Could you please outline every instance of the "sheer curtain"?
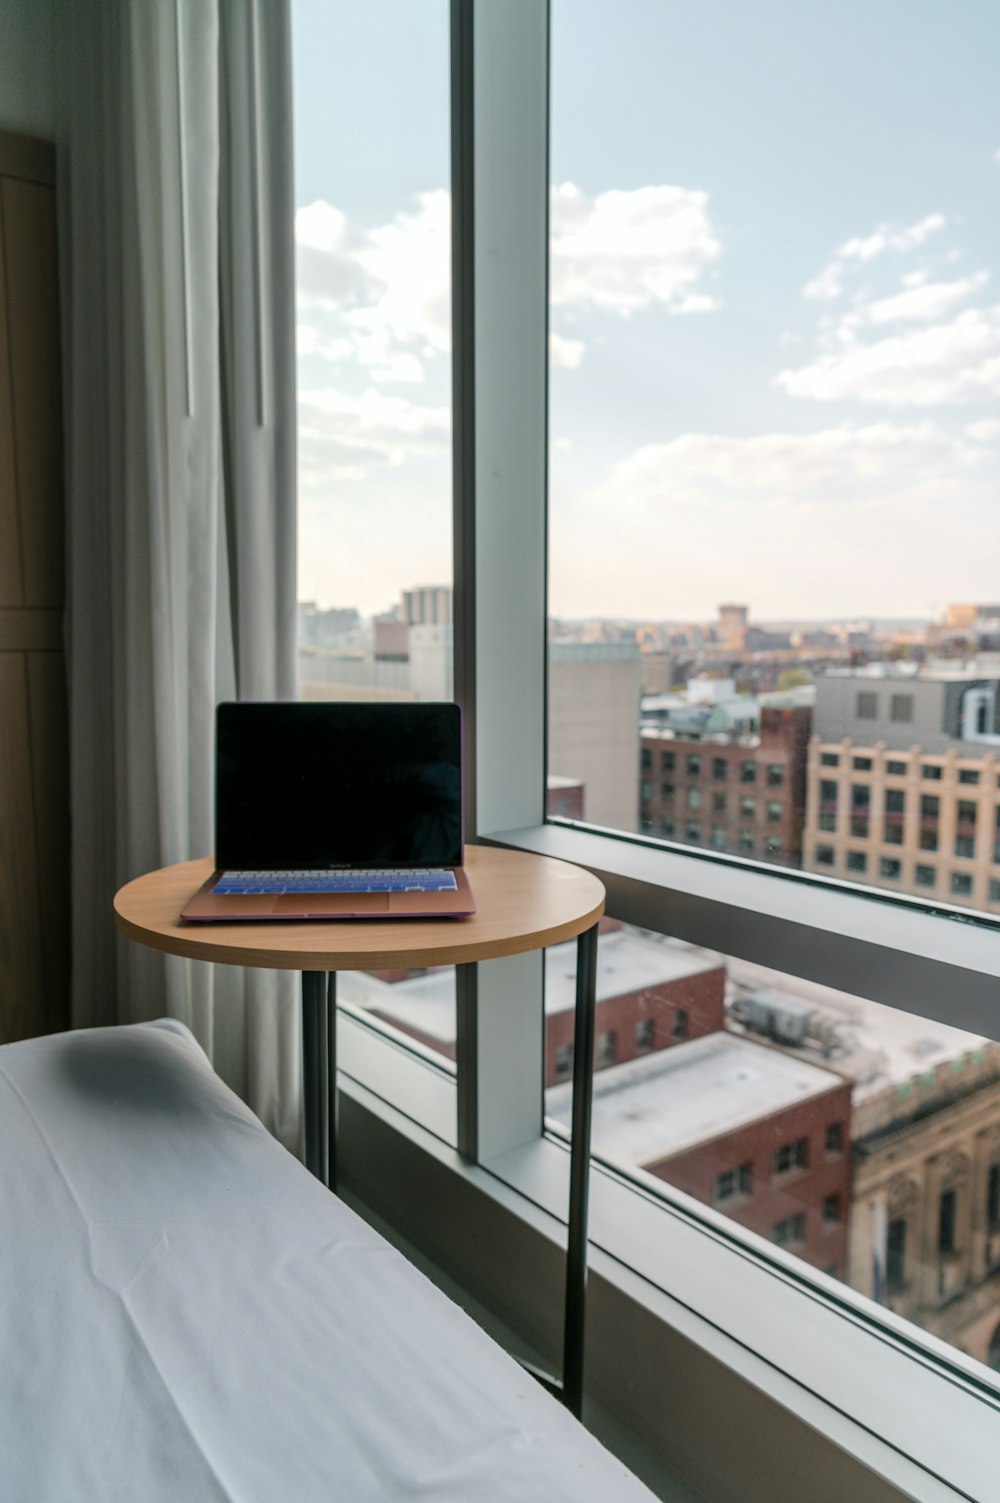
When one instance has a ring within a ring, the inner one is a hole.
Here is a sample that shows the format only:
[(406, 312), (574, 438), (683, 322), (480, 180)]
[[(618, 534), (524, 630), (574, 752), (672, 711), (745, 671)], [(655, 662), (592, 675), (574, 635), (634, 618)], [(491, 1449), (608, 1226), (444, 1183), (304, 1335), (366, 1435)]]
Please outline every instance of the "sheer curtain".
[(290, 23), (288, 0), (57, 0), (63, 322), (67, 396), (68, 640), (73, 838), (73, 1018), (77, 1027), (169, 1015), (188, 1022), (225, 1078), (289, 1146), (298, 1140), (298, 1009), (292, 976), (169, 959), (118, 938), (110, 905), (117, 886), (144, 871), (212, 851), (212, 746), (214, 705), (225, 698), (287, 698), (295, 695), (295, 405)]

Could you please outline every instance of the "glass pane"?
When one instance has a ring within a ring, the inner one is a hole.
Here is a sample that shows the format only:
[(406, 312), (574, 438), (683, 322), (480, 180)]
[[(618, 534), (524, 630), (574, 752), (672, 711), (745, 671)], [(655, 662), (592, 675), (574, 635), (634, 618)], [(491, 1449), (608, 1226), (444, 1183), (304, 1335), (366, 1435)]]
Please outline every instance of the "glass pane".
[[(886, 0), (876, 18), (859, 0), (833, 7), (816, 3), (664, 5), (652, 0), (553, 0), (550, 413), (550, 813), (998, 913), (996, 811), (1000, 803), (1000, 504), (1000, 308), (994, 295), (1000, 222), (993, 58), (1000, 43), (1000, 10), (982, 0), (961, 0), (946, 9)], [(754, 795), (695, 812), (690, 796), (720, 780)], [(918, 807), (923, 779), (934, 777), (941, 807), (933, 824)]]
[[(452, 698), (451, 515), (449, 14), (447, 0), (371, 0), (364, 6), (328, 5), (325, 0), (293, 0), (296, 184), (299, 513), (299, 693), (307, 699), (439, 700)], [(338, 1002), (360, 1007), (446, 1058), (454, 1058), (454, 977), (451, 969), (435, 975), (434, 1025), (426, 1028), (401, 1018), (400, 1001), (413, 982), (413, 973), (387, 972), (339, 978)]]
[[(593, 1125), (594, 1155), (641, 1178), (647, 1189), (666, 1183), (986, 1364), (1000, 1369), (1000, 1045), (927, 1020), (725, 955), (606, 919), (599, 939)], [(546, 1114), (568, 1131), (571, 1110), (573, 945), (549, 950), (546, 969)]]

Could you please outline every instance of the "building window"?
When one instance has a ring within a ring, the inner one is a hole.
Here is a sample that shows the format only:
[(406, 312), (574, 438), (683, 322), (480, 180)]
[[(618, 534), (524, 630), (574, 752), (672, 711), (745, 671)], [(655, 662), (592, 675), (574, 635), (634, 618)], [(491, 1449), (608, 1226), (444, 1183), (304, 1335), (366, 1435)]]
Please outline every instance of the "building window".
[(950, 887), (952, 896), (968, 897), (972, 895), (973, 880), (971, 874), (955, 872), (951, 874)]
[(673, 819), (665, 817), (661, 822), (661, 831), (663, 835), (668, 838), (673, 838), (675, 831), (675, 823)]
[(816, 863), (820, 865), (833, 866), (835, 863), (835, 855), (834, 848), (824, 845), (816, 846), (815, 855)]
[(663, 751), (661, 754), (661, 772), (673, 772), (675, 767), (675, 755), (673, 751)]
[(719, 1205), (738, 1197), (744, 1198), (752, 1196), (752, 1163), (748, 1162), (733, 1169), (725, 1171), (717, 1176), (714, 1184), (713, 1203)]
[(967, 769), (960, 769), (958, 775), (959, 784), (976, 785), (980, 784), (980, 774), (978, 770), (965, 768)]
[(850, 826), (851, 834), (859, 838), (867, 838), (869, 833), (869, 820), (871, 796), (871, 786), (866, 784), (852, 784), (851, 789), (851, 813)]
[(646, 770), (650, 769), (652, 765), (652, 754), (649, 748), (641, 748), (641, 769)]
[(637, 1053), (646, 1052), (653, 1050), (655, 1030), (653, 1019), (640, 1019), (635, 1026), (635, 1048)]
[(840, 1122), (827, 1124), (825, 1135), (825, 1149), (827, 1157), (836, 1157), (842, 1154), (844, 1146), (844, 1124)]
[(773, 1242), (782, 1247), (790, 1247), (803, 1244), (805, 1240), (805, 1230), (806, 1220), (804, 1212), (800, 1212), (775, 1224), (772, 1229), (771, 1238)]
[(555, 1075), (557, 1080), (567, 1079), (572, 1075), (573, 1063), (573, 1043), (569, 1043), (561, 1045), (557, 1045), (554, 1052), (554, 1059)]
[(919, 843), (921, 849), (937, 851), (938, 847), (938, 835), (937, 822), (939, 815), (940, 801), (937, 796), (922, 795), (920, 803), (921, 831)]
[(675, 1040), (682, 1040), (688, 1037), (688, 1011), (679, 1007), (674, 1014), (672, 1025), (672, 1035)]
[(782, 786), (784, 782), (784, 776), (785, 770), (783, 764), (768, 764), (767, 769), (767, 782), (769, 786), (775, 787)]
[(975, 855), (975, 837), (976, 805), (972, 801), (960, 800), (957, 806), (957, 820), (961, 832), (956, 834), (955, 847), (956, 856), (971, 858)]
[(671, 782), (661, 782), (661, 799), (666, 807), (672, 807), (674, 791), (674, 784)]
[(780, 839), (775, 837), (769, 837), (766, 841), (765, 850), (765, 854), (768, 859), (777, 860), (781, 858), (782, 852), (782, 848)]
[(838, 767), (840, 761), (839, 754), (827, 752), (820, 753), (820, 765), (826, 767)]
[(752, 832), (744, 831), (739, 832), (738, 843), (740, 853), (746, 855), (752, 855), (754, 850), (754, 840)]
[(942, 780), (943, 770), (941, 764), (924, 764), (922, 767), (922, 777), (926, 780)]
[(869, 772), (872, 770), (873, 764), (872, 758), (865, 756), (855, 756), (852, 763), (854, 771)]
[(901, 790), (890, 789), (885, 792), (885, 809), (887, 814), (903, 815), (905, 811), (905, 792)]
[(895, 722), (909, 723), (913, 721), (914, 715), (914, 700), (912, 694), (892, 694), (890, 700), (890, 719)]
[(989, 883), (989, 901), (992, 903), (1000, 903), (1000, 880), (995, 879), (991, 879)]
[(743, 760), (740, 765), (740, 781), (743, 783), (754, 783), (756, 780), (757, 767), (755, 761)]
[(713, 826), (711, 833), (711, 843), (713, 847), (719, 850), (725, 850), (727, 847), (727, 833), (725, 827)]
[(712, 763), (712, 775), (714, 780), (718, 781), (722, 781), (726, 780), (728, 773), (728, 764), (725, 758), (715, 757)]
[(995, 812), (994, 831), (994, 843), (993, 860), (995, 864), (1000, 864), (1000, 807), (997, 807)]
[(888, 1294), (899, 1293), (905, 1286), (906, 1222), (904, 1218), (894, 1218), (888, 1222), (886, 1248), (886, 1286)]
[(652, 784), (647, 780), (642, 780), (640, 786), (640, 794), (643, 802), (649, 802), (652, 797)]
[(692, 810), (698, 810), (701, 806), (701, 791), (695, 787), (687, 790), (687, 807)]
[(867, 856), (866, 852), (852, 851), (847, 852), (847, 859), (846, 864), (849, 871), (864, 873), (867, 871)]
[(941, 1193), (939, 1204), (938, 1229), (938, 1250), (940, 1254), (953, 1254), (956, 1249), (955, 1239), (956, 1225), (957, 1193), (955, 1189), (948, 1189)]
[(701, 768), (701, 759), (699, 754), (689, 754), (686, 759), (686, 772), (689, 777), (699, 777)]
[(818, 819), (818, 827), (820, 831), (832, 833), (836, 831), (836, 813), (820, 812)]
[(993, 1231), (1000, 1229), (1000, 1163), (993, 1163), (988, 1167), (987, 1182), (987, 1194), (986, 1219), (988, 1230)]
[(825, 1197), (823, 1203), (823, 1222), (825, 1226), (839, 1225), (842, 1220), (842, 1203), (840, 1194), (835, 1193)]
[(686, 826), (686, 838), (688, 842), (697, 843), (701, 841), (701, 827), (697, 822), (689, 821)]
[(882, 857), (880, 861), (880, 875), (883, 879), (898, 880), (901, 875), (901, 863), (899, 859), (886, 857)]
[(820, 800), (824, 804), (831, 804), (836, 805), (838, 794), (838, 785), (836, 781), (828, 780), (821, 780), (819, 787)]
[(618, 1038), (615, 1030), (607, 1030), (598, 1035), (596, 1052), (595, 1069), (600, 1069), (612, 1066), (617, 1062), (618, 1054)]
[(742, 796), (740, 802), (740, 813), (742, 818), (751, 819), (755, 817), (756, 811), (756, 802), (754, 798), (749, 796)]
[(769, 801), (767, 804), (767, 820), (771, 823), (778, 823), (782, 820), (783, 807), (782, 803), (778, 801)]
[(907, 772), (907, 763), (895, 760), (891, 760), (886, 762), (886, 771), (889, 776), (905, 776)]
[(712, 798), (712, 807), (714, 812), (720, 813), (724, 813), (726, 809), (726, 793), (715, 792)]
[(878, 697), (876, 693), (865, 691), (858, 693), (856, 697), (856, 719), (873, 720), (878, 717)]
[(916, 886), (931, 889), (935, 888), (936, 880), (936, 871), (934, 867), (929, 865), (919, 864), (915, 868), (914, 877)]
[(801, 1137), (793, 1141), (782, 1145), (772, 1154), (772, 1175), (776, 1177), (798, 1170), (806, 1168), (808, 1164), (808, 1137)]

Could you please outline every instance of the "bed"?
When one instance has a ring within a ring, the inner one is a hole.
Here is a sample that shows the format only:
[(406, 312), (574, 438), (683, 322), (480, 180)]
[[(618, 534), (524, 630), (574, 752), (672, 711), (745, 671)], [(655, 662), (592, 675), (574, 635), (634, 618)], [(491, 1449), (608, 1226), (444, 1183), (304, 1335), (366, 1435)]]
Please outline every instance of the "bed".
[(354, 1503), (401, 1498), (457, 1503), (648, 1503), (653, 1496), (449, 1300), (285, 1151), (217, 1077), (192, 1035), (179, 1022), (161, 1022), (56, 1035), (0, 1047), (0, 1495), (6, 1503), (279, 1503)]

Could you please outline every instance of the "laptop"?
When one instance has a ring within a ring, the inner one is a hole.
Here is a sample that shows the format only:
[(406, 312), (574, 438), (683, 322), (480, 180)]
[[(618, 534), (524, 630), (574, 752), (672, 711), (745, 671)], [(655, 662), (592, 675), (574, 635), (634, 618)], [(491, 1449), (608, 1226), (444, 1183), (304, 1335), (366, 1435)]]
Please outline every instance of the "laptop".
[(452, 703), (309, 702), (305, 703), (224, 703), (216, 709), (215, 872), (182, 911), (181, 919), (197, 922), (468, 916), (477, 908), (463, 866), (462, 723), (460, 707)]

